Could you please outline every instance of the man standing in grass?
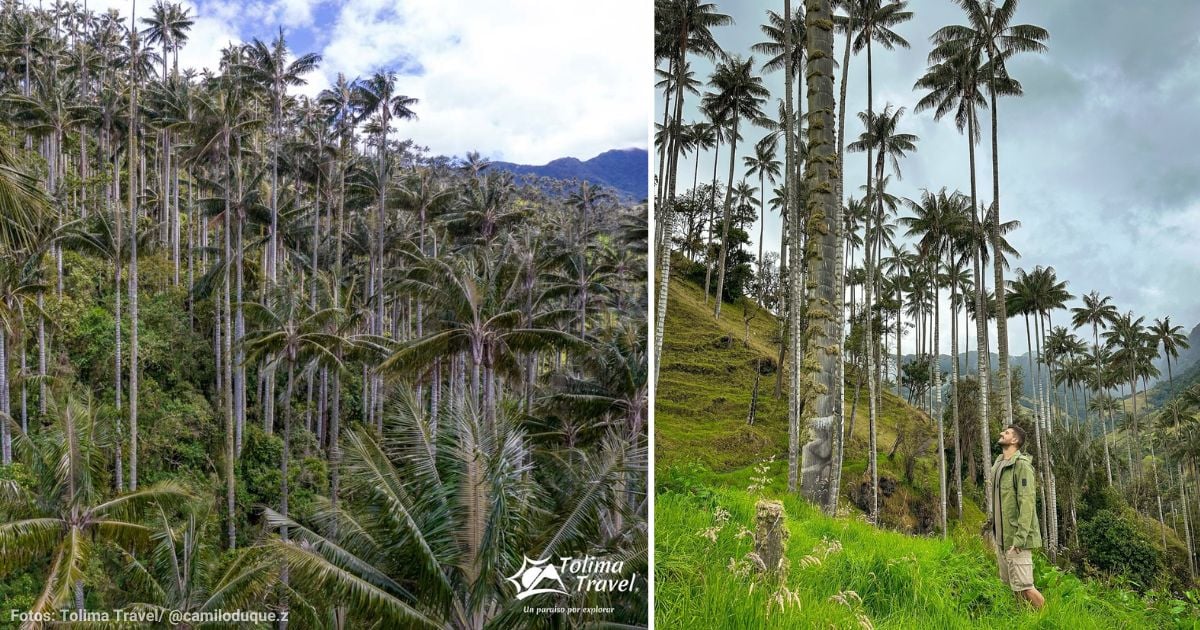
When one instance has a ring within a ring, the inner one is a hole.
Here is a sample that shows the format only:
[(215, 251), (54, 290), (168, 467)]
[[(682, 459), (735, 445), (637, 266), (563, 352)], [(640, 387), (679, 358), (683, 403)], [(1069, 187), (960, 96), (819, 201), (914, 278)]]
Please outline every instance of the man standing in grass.
[(1036, 479), (1031, 457), (1020, 451), (1026, 440), (1025, 430), (1014, 424), (1007, 427), (1001, 432), (998, 443), (1002, 448), (1002, 456), (995, 461), (992, 470), (993, 504), (995, 508), (992, 524), (998, 562), (1000, 579), (1036, 609), (1040, 609), (1044, 603), (1044, 596), (1034, 587), (1031, 549), (1041, 546), (1040, 530), (1036, 512)]

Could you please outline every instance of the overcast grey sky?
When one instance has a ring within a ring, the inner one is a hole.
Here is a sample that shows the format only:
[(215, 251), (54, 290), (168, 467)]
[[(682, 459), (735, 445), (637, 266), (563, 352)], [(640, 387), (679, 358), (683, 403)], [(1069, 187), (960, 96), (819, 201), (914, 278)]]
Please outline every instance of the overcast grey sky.
[[(1152, 318), (1167, 316), (1190, 331), (1200, 320), (1200, 299), (1195, 292), (1200, 275), (1200, 153), (1195, 149), (1200, 133), (1200, 1), (1162, 0), (1153, 3), (1106, 0), (1027, 1), (1020, 4), (1015, 22), (1040, 25), (1051, 33), (1046, 54), (1020, 56), (1009, 65), (1011, 75), (1023, 84), (1025, 96), (1000, 100), (999, 130), (1001, 211), (1003, 220), (1019, 220), (1023, 226), (1008, 238), (1021, 254), (1014, 267), (1053, 266), (1075, 296), (1094, 290), (1111, 296), (1119, 309)], [(911, 49), (873, 52), (875, 109), (889, 103), (907, 108), (900, 130), (919, 135), (918, 150), (900, 164), (904, 179), (888, 187), (892, 193), (916, 199), (922, 188), (970, 191), (966, 142), (948, 118), (936, 123), (931, 112), (911, 112), (920, 96), (911, 86), (925, 72), (929, 36), (941, 26), (966, 22), (951, 0), (919, 0), (908, 3), (914, 19), (895, 28), (911, 45)], [(718, 6), (736, 22), (713, 32), (728, 54), (750, 55), (750, 46), (764, 39), (759, 28), (768, 8), (782, 12), (782, 2), (718, 2)], [(853, 113), (866, 109), (866, 53), (852, 59), (847, 102), (847, 139), (854, 139), (863, 129)], [(992, 195), (990, 139), (986, 132), (977, 150), (977, 178), (981, 202), (989, 203)], [(847, 194), (860, 195), (865, 173), (864, 154), (847, 154)], [(742, 176), (741, 156), (749, 155), (763, 130), (748, 129), (739, 147), (735, 177)], [(766, 110), (773, 113), (783, 89), (782, 72), (763, 77), (773, 96)], [(766, 249), (778, 251), (779, 215), (767, 216)], [(1011, 320), (1010, 340), (1015, 353), (1024, 353), (1025, 335), (1021, 320)], [(695, 77), (706, 83), (713, 64), (694, 58)], [(685, 101), (685, 121), (700, 120), (695, 96)], [(701, 154), (700, 175), (712, 172), (712, 153)], [(718, 171), (723, 182), (727, 172), (728, 146), (722, 149)], [(948, 323), (944, 319), (941, 352), (949, 354)], [(681, 159), (680, 172), (690, 174), (694, 161)], [(656, 93), (656, 120), (661, 120), (662, 93)], [(1055, 324), (1067, 322), (1067, 312), (1054, 313)], [(835, 39), (836, 59), (841, 60), (843, 42)], [(912, 335), (905, 339), (904, 352), (912, 352)], [(979, 112), (986, 125), (988, 112)]]

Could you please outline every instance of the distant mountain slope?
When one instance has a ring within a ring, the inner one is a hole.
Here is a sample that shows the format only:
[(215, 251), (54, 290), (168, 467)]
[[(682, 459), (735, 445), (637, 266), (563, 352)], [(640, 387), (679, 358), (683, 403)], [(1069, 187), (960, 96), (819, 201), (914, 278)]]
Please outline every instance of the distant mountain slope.
[(563, 180), (577, 179), (613, 188), (635, 201), (646, 200), (648, 193), (648, 155), (647, 150), (632, 148), (607, 151), (586, 161), (571, 157), (559, 158), (541, 166), (516, 164), (507, 162), (491, 162), (492, 168), (506, 170), (515, 174), (529, 174)]

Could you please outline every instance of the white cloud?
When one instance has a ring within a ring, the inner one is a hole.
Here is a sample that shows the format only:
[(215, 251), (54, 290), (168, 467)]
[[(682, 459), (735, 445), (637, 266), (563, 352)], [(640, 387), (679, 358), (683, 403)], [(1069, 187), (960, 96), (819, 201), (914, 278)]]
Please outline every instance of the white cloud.
[(585, 159), (610, 148), (646, 145), (646, 116), (652, 97), (645, 87), (650, 77), (651, 4), (640, 0), (621, 0), (607, 3), (518, 1), (503, 3), (482, 3), (465, 0), (416, 0), (399, 4), (377, 0), (363, 0), (344, 4), (335, 23), (327, 28), (333, 35), (323, 51), (325, 80), (331, 83), (340, 70), (352, 79), (382, 67), (421, 67), (421, 75), (401, 75), (398, 91), (420, 99), (418, 122), (401, 124), (399, 132), (439, 153), (460, 154), (473, 150), (519, 162), (541, 163), (567, 154)]
[[(439, 154), (461, 155), (475, 149), (493, 158), (537, 164), (568, 155), (586, 159), (611, 148), (646, 147), (646, 114), (652, 103), (646, 86), (651, 79), (652, 4), (643, 0), (615, 0), (607, 2), (513, 0), (481, 3), (468, 0), (348, 0), (331, 7), (333, 23), (319, 23), (316, 10), (322, 0), (183, 0), (196, 21), (180, 54), (180, 67), (216, 69), (223, 49), (254, 37), (270, 38), (283, 26), (293, 46), (302, 30), (308, 30), (324, 61), (295, 92), (312, 96), (331, 85), (340, 71), (352, 80), (384, 67), (399, 70), (398, 92), (418, 98), (418, 121), (396, 124), (397, 137), (409, 137)], [(92, 0), (89, 7), (101, 12), (112, 6), (128, 16), (129, 0)], [(137, 17), (149, 16), (152, 0), (137, 0)]]
[[(219, 64), (221, 51), (231, 43), (241, 43), (237, 27), (239, 20), (238, 8), (241, 3), (205, 2), (203, 11), (199, 11), (197, 3), (191, 0), (182, 0), (181, 4), (188, 10), (195, 22), (188, 32), (188, 40), (179, 53), (180, 68), (193, 68), (200, 70), (206, 67), (215, 70)], [(100, 15), (111, 8), (119, 11), (128, 27), (129, 12), (133, 3), (127, 0), (90, 0), (88, 8)], [(153, 4), (150, 0), (138, 0), (135, 7), (139, 30), (146, 28), (140, 19), (150, 17)]]

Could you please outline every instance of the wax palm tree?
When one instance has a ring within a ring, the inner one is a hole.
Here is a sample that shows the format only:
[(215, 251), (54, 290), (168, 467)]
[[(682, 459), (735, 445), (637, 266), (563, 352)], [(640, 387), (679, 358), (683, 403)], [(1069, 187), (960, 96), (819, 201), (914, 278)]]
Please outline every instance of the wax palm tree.
[(283, 132), (283, 110), (287, 87), (305, 85), (304, 75), (315, 70), (321, 61), (321, 55), (314, 53), (307, 53), (288, 62), (289, 53), (282, 29), (270, 45), (256, 38), (245, 47), (245, 60), (241, 68), (244, 78), (267, 95), (271, 113), (271, 200), (270, 204), (271, 218), (267, 256), (267, 272), (269, 283), (274, 283), (277, 277), (277, 266), (279, 254), (278, 205), (278, 169), (279, 155)]
[[(98, 544), (110, 543), (126, 547), (141, 545), (148, 541), (151, 530), (137, 522), (145, 505), (157, 500), (180, 500), (188, 496), (180, 486), (167, 482), (107, 499), (103, 493), (101, 471), (105, 469), (106, 449), (110, 439), (97, 419), (90, 397), (64, 392), (47, 407), (53, 424), (31, 437), (16, 427), (16, 456), (33, 478), (30, 490), (21, 492), (8, 506), (9, 521), (0, 525), (0, 566), (5, 572), (29, 566), (47, 566), (42, 590), (30, 611), (35, 612), (57, 611), (69, 606), (82, 611), (84, 604), (85, 570)], [(44, 558), (50, 558), (48, 565), (40, 565)]]
[[(196, 114), (191, 131), (193, 143), (186, 157), (197, 162), (210, 164), (221, 177), (222, 186), (221, 211), (223, 242), (223, 263), (210, 269), (211, 274), (221, 273), (222, 300), (218, 304), (225, 317), (219, 317), (223, 329), (219, 334), (222, 345), (221, 401), (225, 418), (226, 439), (225, 466), (228, 547), (236, 547), (234, 463), (236, 446), (235, 427), (238, 421), (234, 410), (233, 367), (233, 311), (231, 297), (231, 270), (234, 266), (234, 241), (233, 234), (235, 150), (241, 146), (240, 141), (243, 136), (260, 125), (261, 121), (250, 116), (241, 91), (232, 80), (226, 79), (215, 84), (196, 100)], [(241, 246), (237, 242), (237, 261), (241, 259)]]
[(150, 17), (141, 19), (142, 24), (148, 27), (142, 32), (148, 45), (160, 44), (162, 51), (163, 81), (167, 81), (167, 60), (174, 53), (174, 71), (178, 73), (178, 52), (188, 40), (188, 31), (194, 24), (194, 20), (189, 14), (190, 9), (176, 3), (158, 0), (152, 5)]
[(496, 418), (497, 408), (495, 374), (497, 369), (508, 369), (518, 354), (549, 348), (578, 348), (580, 339), (556, 328), (563, 314), (552, 311), (535, 318), (531, 326), (521, 326), (522, 310), (513, 291), (520, 276), (520, 267), (512, 257), (468, 256), (450, 261), (420, 256), (407, 255), (410, 270), (406, 277), (397, 283), (397, 290), (428, 302), (439, 314), (438, 326), (420, 338), (404, 343), (379, 365), (380, 372), (399, 374), (411, 373), (422, 370), (438, 358), (466, 352), (472, 361), (471, 394), (489, 423)]
[(755, 124), (765, 116), (760, 107), (769, 95), (760, 77), (753, 74), (754, 57), (743, 59), (735, 55), (724, 62), (719, 63), (709, 82), (715, 91), (705, 96), (705, 106), (719, 113), (721, 117), (730, 120), (731, 148), (722, 229), (722, 240), (719, 258), (714, 317), (719, 319), (723, 295), (733, 188), (733, 179), (740, 121), (745, 120)]
[[(1144, 324), (1145, 316), (1134, 317), (1131, 311), (1116, 318), (1102, 335), (1108, 345), (1113, 351), (1113, 362), (1122, 366), (1123, 376), (1128, 378), (1131, 389), (1132, 412), (1129, 416), (1132, 430), (1132, 442), (1139, 444), (1139, 430), (1137, 408), (1137, 373), (1139, 357), (1147, 343), (1146, 328)], [(1136, 468), (1140, 473), (1140, 456), (1136, 461)]]
[[(302, 298), (304, 291), (298, 280), (290, 278), (278, 286), (274, 299), (268, 299), (266, 305), (251, 303), (245, 305), (247, 320), (251, 327), (243, 341), (245, 348), (245, 362), (264, 361), (263, 369), (274, 371), (283, 364), (287, 373), (283, 398), (283, 448), (281, 454), (280, 514), (286, 519), (289, 512), (289, 462), (291, 458), (292, 404), (295, 370), (298, 364), (314, 361), (326, 367), (341, 371), (345, 369), (336, 351), (343, 339), (330, 331), (329, 323), (337, 317), (337, 308), (327, 308), (313, 312)], [(279, 527), (283, 541), (288, 541), (288, 530), (286, 525)], [(286, 571), (281, 575), (284, 586), (288, 585), (289, 577)]]
[(1103, 428), (1102, 433), (1104, 440), (1104, 454), (1107, 477), (1110, 486), (1113, 482), (1112, 467), (1110, 453), (1108, 425), (1111, 421), (1112, 414), (1121, 410), (1122, 406), (1120, 402), (1106, 392), (1101, 391), (1093, 397), (1087, 406), (1101, 422)]
[[(864, 311), (870, 313), (873, 307), (872, 292), (876, 281), (872, 273), (878, 257), (877, 248), (881, 247), (883, 230), (883, 216), (885, 209), (898, 201), (885, 196), (884, 168), (889, 157), (896, 177), (900, 176), (899, 159), (915, 149), (916, 135), (897, 132), (897, 128), (904, 111), (904, 107), (894, 110), (890, 104), (881, 113), (876, 114), (869, 110), (858, 115), (865, 128), (858, 140), (848, 145), (847, 150), (857, 152), (867, 152), (869, 161), (873, 151), (877, 156), (874, 165), (875, 184), (872, 188), (871, 174), (868, 175), (865, 200), (868, 208), (868, 220), (866, 224), (865, 266), (868, 271), (864, 286)], [(876, 460), (875, 443), (877, 399), (873, 345), (874, 336), (870, 316), (865, 319), (864, 336), (866, 345), (868, 392), (868, 414), (871, 433), (871, 460)], [(878, 497), (877, 482), (873, 482), (872, 516), (876, 518)], [(875, 463), (871, 466), (873, 480), (878, 476)]]
[(194, 508), (186, 507), (181, 523), (172, 518), (175, 508), (156, 501), (145, 509), (155, 530), (149, 535), (154, 545), (147, 554), (136, 554), (124, 549), (117, 550), (124, 565), (124, 572), (132, 587), (124, 608), (136, 612), (167, 614), (171, 611), (198, 613), (235, 609), (260, 603), (277, 576), (277, 563), (270, 562), (262, 548), (250, 548), (237, 553), (232, 561), (219, 555), (205, 538), (210, 528), (219, 526), (214, 510), (202, 504)]
[[(558, 512), (550, 502), (552, 495), (539, 489), (533, 479), (541, 474), (541, 460), (529, 458), (529, 439), (508, 414), (499, 414), (494, 423), (487, 421), (473, 403), (445, 408), (436, 435), (411, 389), (398, 391), (380, 437), (363, 427), (349, 435), (346, 456), (347, 483), (350, 493), (370, 500), (338, 510), (317, 498), (315, 513), (299, 522), (267, 510), (268, 523), (274, 528), (288, 527), (296, 539), (269, 541), (269, 548), (288, 563), (302, 591), (353, 604), (351, 620), (417, 628), (479, 628), (489, 623), (503, 625), (520, 615), (521, 602), (509, 596), (504, 576), (520, 567), (520, 556), (536, 550), (538, 558), (594, 550), (632, 559), (645, 552), (623, 536), (599, 538), (605, 506), (612, 505), (611, 495), (639, 452), (611, 440), (597, 453), (579, 452), (559, 487), (566, 512)], [(421, 594), (414, 594), (404, 584), (421, 583)], [(368, 505), (384, 506), (382, 512)]]
[[(1168, 390), (1174, 392), (1173, 382), (1172, 359), (1178, 359), (1180, 349), (1189, 349), (1188, 337), (1184, 332), (1183, 327), (1178, 325), (1172, 326), (1169, 317), (1161, 319), (1155, 319), (1154, 324), (1149, 327), (1148, 332), (1156, 347), (1160, 345), (1166, 361), (1168, 374)], [(1185, 508), (1185, 530), (1187, 525), (1186, 497), (1184, 493), (1183, 468), (1181, 463), (1178, 472), (1180, 479), (1180, 502)], [(1163, 411), (1171, 416), (1173, 425), (1177, 430), (1179, 422), (1177, 406), (1173, 406), (1168, 410)], [(1186, 536), (1189, 549), (1189, 570), (1194, 574), (1194, 563), (1192, 559), (1190, 536)]]
[[(760, 180), (760, 231), (758, 241), (758, 251), (757, 264), (759, 268), (759, 276), (762, 277), (763, 251), (766, 206), (765, 202), (766, 178), (773, 184), (780, 175), (781, 164), (775, 157), (776, 146), (774, 142), (758, 142), (755, 147), (755, 155), (743, 157), (743, 162), (747, 170), (747, 176), (758, 175)], [(759, 306), (763, 305), (763, 297), (761, 287), (758, 298)]]
[[(665, 58), (668, 62), (667, 72), (674, 75), (673, 122), (667, 128), (679, 127), (683, 118), (684, 89), (687, 85), (685, 78), (689, 55), (698, 56), (711, 60), (726, 56), (711, 32), (716, 27), (733, 24), (733, 19), (728, 15), (717, 13), (717, 5), (699, 0), (655, 0), (655, 39), (656, 61)], [(667, 207), (669, 199), (675, 195), (675, 173), (681, 148), (678, 144), (672, 143), (666, 153), (666, 180), (661, 184), (664, 191), (660, 200), (660, 207)]]
[[(970, 178), (970, 201), (975, 233), (982, 236), (984, 232), (979, 213), (975, 163), (975, 146), (979, 140), (977, 109), (987, 107), (980, 89), (984, 79), (979, 74), (979, 55), (966, 46), (941, 50), (939, 55), (930, 54), (930, 67), (914, 86), (914, 90), (928, 90), (915, 106), (917, 112), (933, 109), (935, 121), (953, 112), (956, 127), (967, 138)], [(987, 330), (985, 321), (977, 321), (977, 373), (979, 374), (981, 417), (988, 417), (990, 378), (990, 367), (986, 349)], [(968, 238), (959, 238), (961, 247), (973, 257), (975, 277), (982, 279), (984, 261), (980, 243)], [(975, 311), (983, 311), (986, 282), (975, 283)], [(982, 441), (984, 470), (990, 470), (991, 458), (989, 437), (985, 435)], [(985, 475), (985, 501), (987, 513), (991, 514), (992, 493), (990, 489), (992, 480)]]
[[(1046, 329), (1052, 328), (1051, 311), (1064, 308), (1066, 302), (1074, 298), (1066, 289), (1068, 282), (1058, 280), (1054, 267), (1038, 267), (1033, 271), (1034, 303), (1035, 310), (1040, 316), (1036, 318), (1038, 330), (1034, 332), (1040, 336), (1042, 352), (1046, 351)], [(1053, 453), (1048, 451), (1048, 460), (1043, 463), (1047, 497), (1049, 502), (1047, 530), (1050, 534), (1050, 548), (1052, 554), (1056, 553), (1058, 545), (1058, 527), (1056, 481), (1053, 471)], [(1049, 441), (1053, 426), (1050, 421), (1049, 383), (1042, 393), (1048, 399), (1042, 404), (1047, 413), (1043, 415), (1043, 420), (1046, 424), (1044, 435), (1045, 440)], [(1043, 361), (1050, 367), (1049, 356), (1043, 356)], [(997, 319), (1000, 319), (1000, 306), (997, 299)], [(993, 252), (993, 258), (999, 257)]]
[[(914, 216), (900, 218), (899, 223), (908, 228), (908, 235), (919, 239), (917, 244), (930, 284), (934, 306), (932, 323), (933, 361), (931, 365), (934, 403), (931, 414), (936, 420), (938, 428), (942, 510), (941, 521), (944, 536), (948, 535), (946, 524), (947, 509), (943, 415), (940, 410), (940, 378), (941, 370), (938, 364), (940, 319), (939, 315), (940, 297), (938, 268), (952, 253), (953, 236), (962, 230), (965, 217), (965, 202), (960, 194), (948, 192), (943, 188), (935, 194), (925, 189), (919, 202), (909, 200), (908, 205)], [(951, 386), (955, 419), (957, 416), (957, 380)]]
[[(0, 264), (0, 450), (2, 457), (0, 464), (6, 466), (12, 463), (12, 437), (8, 420), (12, 418), (9, 369), (10, 347), (23, 342), (23, 331), (27, 309), (36, 313), (44, 319), (36, 297), (46, 290), (45, 285), (38, 281), (38, 271), (27, 264), (20, 264), (15, 256), (5, 258)], [(20, 431), (29, 431), (23, 414)]]
[[(1095, 369), (1098, 375), (1101, 370), (1099, 334), (1099, 328), (1107, 328), (1118, 316), (1118, 312), (1115, 306), (1110, 303), (1111, 296), (1101, 297), (1097, 291), (1092, 291), (1082, 296), (1083, 306), (1072, 308), (1072, 326), (1076, 329), (1090, 325), (1093, 333), (1093, 351), (1095, 355)], [(1098, 378), (1094, 381), (1097, 394), (1101, 392)]]
[[(1006, 63), (1015, 55), (1024, 52), (1040, 53), (1047, 49), (1043, 42), (1050, 36), (1044, 28), (1027, 24), (1011, 24), (1020, 0), (1004, 0), (998, 7), (995, 0), (955, 0), (967, 18), (968, 25), (952, 25), (941, 28), (930, 38), (936, 47), (930, 57), (942, 60), (965, 53), (973, 59), (986, 58), (987, 62), (979, 74), (987, 80), (991, 109), (993, 204), (997, 223), (1000, 217), (997, 97), (1001, 95), (1020, 96), (1021, 85), (1007, 74)], [(1000, 377), (1006, 421), (1012, 423), (1012, 403), (1008, 390), (1008, 358), (1006, 316), (1002, 300), (997, 325)], [(997, 287), (1005, 287), (1003, 263), (998, 257), (993, 259), (994, 281)], [(999, 250), (998, 236), (992, 235), (993, 250)]]
[(1161, 319), (1155, 319), (1154, 324), (1148, 327), (1148, 331), (1157, 347), (1161, 345), (1168, 369), (1169, 385), (1173, 386), (1173, 375), (1171, 367), (1172, 359), (1178, 359), (1180, 349), (1189, 349), (1188, 338), (1184, 331), (1183, 327), (1178, 325), (1172, 326), (1169, 317)]
[[(114, 271), (114, 398), (117, 414), (117, 432), (121, 432), (120, 417), (122, 409), (122, 362), (121, 269), (127, 263), (131, 252), (120, 233), (119, 224), (121, 216), (119, 210), (111, 215), (100, 213), (64, 226), (59, 240), (67, 248), (88, 253), (112, 263)], [(115, 487), (119, 490), (124, 488), (122, 439), (119, 435), (114, 441), (115, 471)], [(145, 253), (150, 249), (154, 231), (152, 227), (139, 228), (136, 239), (140, 252)], [(136, 444), (137, 440), (131, 433), (131, 444)]]
[[(396, 71), (384, 70), (376, 73), (369, 78), (356, 81), (355, 89), (359, 115), (363, 118), (377, 116), (377, 181), (378, 199), (374, 229), (376, 235), (373, 240), (375, 272), (368, 276), (374, 281), (375, 287), (368, 287), (368, 294), (372, 296), (375, 306), (373, 334), (383, 336), (385, 300), (384, 295), (384, 234), (386, 229), (388, 176), (390, 166), (388, 158), (388, 136), (392, 118), (400, 120), (412, 120), (417, 117), (413, 107), (417, 105), (418, 99), (396, 93)], [(371, 390), (374, 394), (371, 404), (371, 416), (381, 418), (382, 412), (381, 381), (375, 379)]]

